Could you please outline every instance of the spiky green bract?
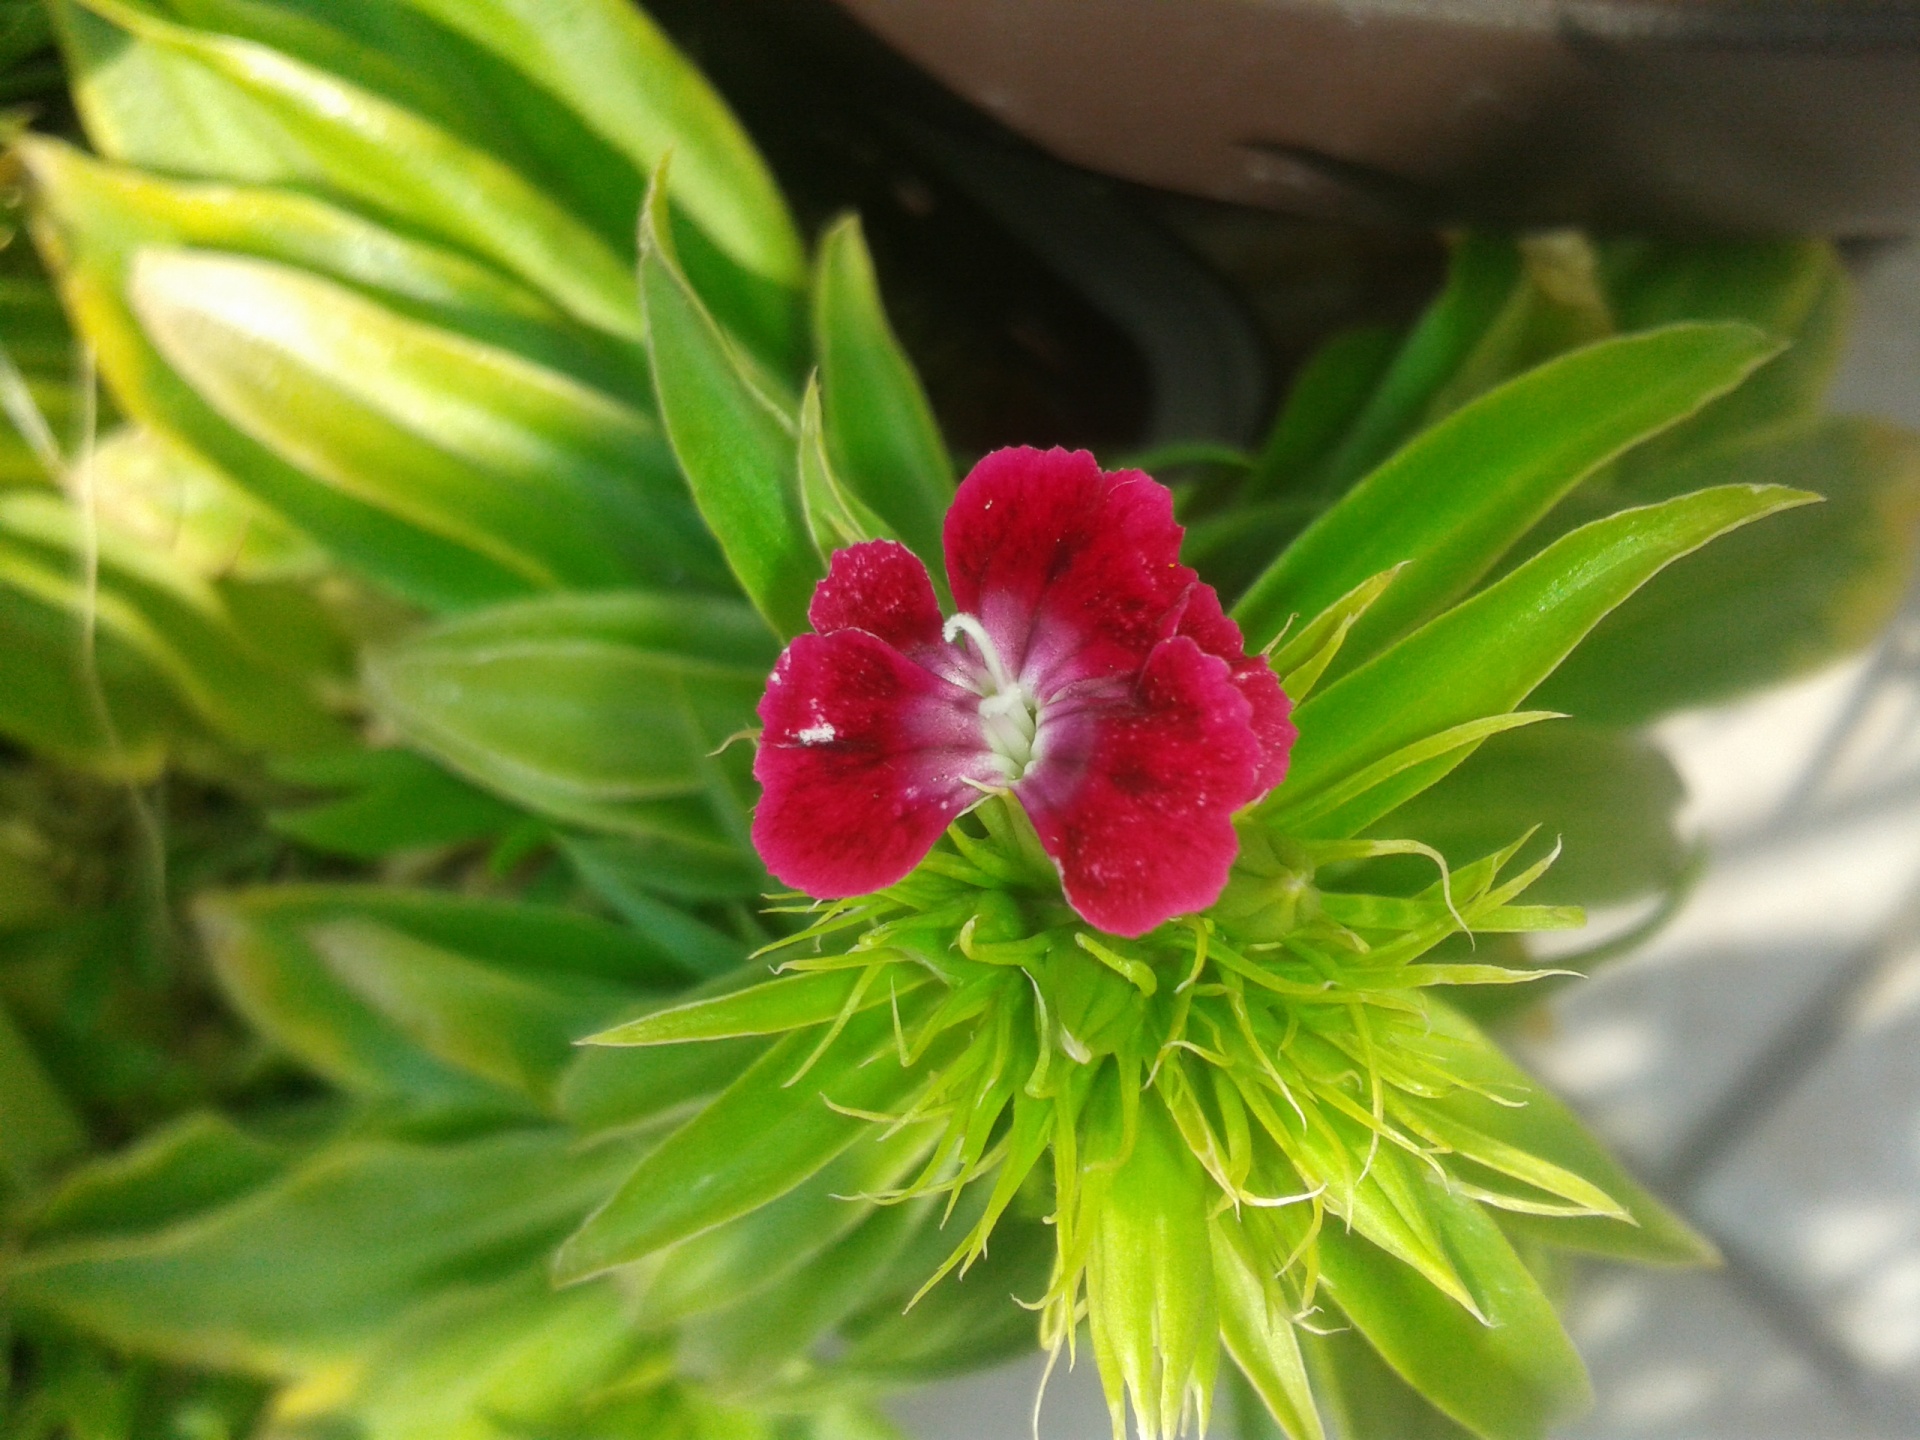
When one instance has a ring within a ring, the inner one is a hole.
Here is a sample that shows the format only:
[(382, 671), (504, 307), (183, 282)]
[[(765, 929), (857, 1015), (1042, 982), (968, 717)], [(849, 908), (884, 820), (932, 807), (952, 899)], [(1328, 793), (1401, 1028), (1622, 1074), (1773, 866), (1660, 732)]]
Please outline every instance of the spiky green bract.
[[(884, 1129), (930, 1130), (938, 1136), (920, 1169), (882, 1199), (985, 1192), (984, 1207), (927, 1286), (981, 1258), (998, 1220), (1024, 1191), (1050, 1208), (1058, 1245), (1051, 1287), (1037, 1301), (1042, 1345), (1071, 1348), (1084, 1317), (1120, 1434), (1129, 1400), (1143, 1436), (1174, 1435), (1204, 1424), (1222, 1339), (1289, 1426), (1318, 1434), (1292, 1327), (1369, 1326), (1364, 1293), (1366, 1265), (1383, 1260), (1435, 1294), (1467, 1329), (1522, 1342), (1521, 1372), (1544, 1421), (1582, 1398), (1584, 1379), (1549, 1309), (1483, 1209), (1629, 1226), (1638, 1201), (1485, 1129), (1478, 1110), (1527, 1106), (1531, 1087), (1433, 993), (1438, 986), (1521, 983), (1545, 974), (1433, 953), (1459, 933), (1546, 930), (1580, 924), (1579, 911), (1517, 903), (1553, 857), (1516, 867), (1520, 841), (1406, 896), (1376, 895), (1325, 879), (1378, 856), (1434, 853), (1411, 841), (1295, 841), (1249, 825), (1232, 882), (1213, 910), (1127, 941), (1093, 931), (1062, 902), (1057, 880), (1018, 809), (996, 798), (960, 821), (918, 871), (883, 893), (828, 905), (777, 953), (779, 979), (658, 1013), (595, 1038), (602, 1044), (648, 1045), (790, 1030), (818, 1035), (795, 1055), (825, 1055), (849, 1025), (889, 1006), (894, 1043), (873, 1064), (912, 1073), (898, 1104), (865, 1117)], [(1488, 1084), (1489, 1061), (1513, 1078)]]

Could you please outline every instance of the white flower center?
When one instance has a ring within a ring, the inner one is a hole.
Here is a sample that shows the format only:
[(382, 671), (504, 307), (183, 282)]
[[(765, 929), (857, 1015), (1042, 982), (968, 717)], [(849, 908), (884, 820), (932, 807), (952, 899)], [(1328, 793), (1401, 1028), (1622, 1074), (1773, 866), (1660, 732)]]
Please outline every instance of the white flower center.
[(1019, 781), (1041, 757), (1038, 741), (1038, 700), (1029, 687), (1009, 672), (990, 635), (976, 617), (960, 612), (947, 620), (942, 636), (951, 644), (962, 633), (972, 641), (984, 664), (984, 673), (975, 680), (982, 695), (978, 708), (987, 745), (1000, 762), (1009, 784)]

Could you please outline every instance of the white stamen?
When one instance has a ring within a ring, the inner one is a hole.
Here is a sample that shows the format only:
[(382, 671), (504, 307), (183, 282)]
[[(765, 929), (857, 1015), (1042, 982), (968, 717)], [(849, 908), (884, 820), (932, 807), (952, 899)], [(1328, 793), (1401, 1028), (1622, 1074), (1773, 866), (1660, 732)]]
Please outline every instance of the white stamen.
[(972, 640), (979, 651), (997, 690), (1006, 691), (1015, 688), (1016, 682), (1008, 670), (994, 642), (982, 623), (974, 616), (961, 612), (950, 617), (943, 626), (943, 638), (950, 644), (962, 633)]
[(823, 722), (800, 730), (795, 734), (795, 738), (802, 746), (812, 746), (830, 742), (836, 738), (837, 732), (832, 724)]
[(1031, 689), (1010, 673), (994, 642), (978, 618), (961, 612), (947, 620), (942, 635), (950, 644), (962, 633), (974, 643), (987, 672), (975, 682), (984, 690), (978, 708), (986, 741), (1009, 784), (1019, 781), (1039, 759), (1037, 698)]

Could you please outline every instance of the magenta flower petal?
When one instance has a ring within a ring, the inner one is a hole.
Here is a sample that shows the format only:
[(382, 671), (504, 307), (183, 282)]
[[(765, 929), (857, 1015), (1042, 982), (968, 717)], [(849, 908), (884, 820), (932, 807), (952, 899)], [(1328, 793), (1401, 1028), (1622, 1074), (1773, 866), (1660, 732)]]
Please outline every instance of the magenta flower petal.
[(1135, 672), (1153, 645), (1168, 636), (1180, 599), (1197, 577), (1177, 560), (1182, 531), (1174, 519), (1170, 491), (1139, 470), (1104, 473), (1088, 452), (1013, 448), (986, 455), (961, 484), (944, 525), (944, 547), (956, 608), (977, 616), (997, 644), (1008, 669), (1039, 683)]
[(828, 575), (818, 586), (809, 606), (809, 622), (821, 636), (848, 629), (866, 630), (907, 655), (941, 643), (942, 617), (930, 577), (923, 563), (906, 547), (894, 541), (875, 540), (840, 549), (831, 556)]
[(1047, 720), (1045, 759), (1014, 787), (1046, 850), (1060, 868), (1066, 899), (1091, 924), (1118, 935), (1137, 936), (1172, 917), (1201, 910), (1218, 898), (1237, 852), (1232, 813), (1252, 797), (1262, 748), (1250, 724), (1250, 706), (1225, 659), (1207, 654), (1189, 637), (1177, 637), (1155, 647), (1132, 683), (1062, 704)]
[(758, 710), (764, 727), (753, 770), (764, 792), (753, 819), (752, 841), (770, 870), (782, 882), (814, 896), (832, 898), (872, 892), (900, 880), (924, 857), (952, 821), (981, 797), (976, 785), (1005, 780), (981, 738), (977, 696), (917, 665), (872, 633), (850, 628), (828, 635), (801, 635), (781, 655)]
[(1216, 900), (1238, 849), (1231, 816), (1282, 779), (1295, 733), (1288, 700), (1264, 659), (1246, 655), (1243, 637), (1211, 589), (1180, 561), (1170, 492), (1139, 471), (1106, 473), (1083, 451), (1013, 449), (987, 455), (960, 486), (944, 527), (948, 569), (959, 613), (943, 624), (929, 574), (911, 552), (892, 542), (869, 542), (837, 552), (809, 610), (817, 634), (797, 638), (776, 667), (760, 709), (765, 728), (754, 769), (766, 792), (754, 820), (754, 840), (771, 871), (788, 884), (822, 898), (867, 893), (903, 878), (982, 792), (1010, 790), (1027, 809), (1072, 906), (1094, 926), (1130, 936)]
[(1291, 749), (1298, 733), (1291, 721), (1291, 702), (1264, 656), (1247, 656), (1242, 631), (1223, 611), (1216, 592), (1209, 586), (1197, 584), (1190, 590), (1176, 633), (1190, 637), (1205, 651), (1228, 662), (1233, 681), (1251, 705), (1251, 725), (1263, 749), (1250, 802), (1277, 786), (1286, 776)]

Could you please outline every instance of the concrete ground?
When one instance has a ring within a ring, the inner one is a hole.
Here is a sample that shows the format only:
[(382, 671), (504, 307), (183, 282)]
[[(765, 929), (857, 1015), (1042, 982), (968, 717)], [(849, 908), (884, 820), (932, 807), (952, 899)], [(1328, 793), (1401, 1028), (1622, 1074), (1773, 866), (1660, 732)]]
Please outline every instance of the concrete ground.
[[(1562, 1440), (1920, 1440), (1920, 591), (1874, 652), (1760, 699), (1672, 719), (1659, 733), (1689, 784), (1690, 821), (1713, 855), (1709, 871), (1682, 914), (1649, 947), (1561, 994), (1522, 1046), (1525, 1055), (1649, 1181), (1719, 1243), (1729, 1263), (1717, 1273), (1665, 1273), (1594, 1267), (1579, 1279), (1566, 1318), (1593, 1371), (1598, 1404)], [(1905, 246), (1864, 265), (1858, 326), (1834, 396), (1835, 409), (1879, 414), (1920, 429), (1920, 246)], [(915, 1440), (1013, 1440), (1030, 1434), (1038, 1359), (907, 1396), (896, 1411)], [(1041, 1440), (1108, 1440), (1106, 1412), (1090, 1367), (1053, 1379), (1040, 1421)]]

